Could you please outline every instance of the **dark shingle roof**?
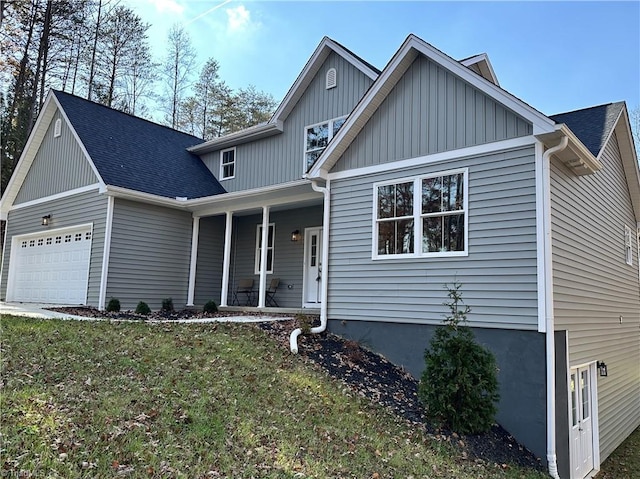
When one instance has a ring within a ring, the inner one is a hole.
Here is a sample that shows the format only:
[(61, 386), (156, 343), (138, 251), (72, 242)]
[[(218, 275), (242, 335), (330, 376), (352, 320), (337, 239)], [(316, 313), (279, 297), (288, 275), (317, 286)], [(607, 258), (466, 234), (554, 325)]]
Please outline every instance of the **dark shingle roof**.
[(596, 157), (597, 157), (612, 129), (624, 105), (624, 102), (616, 102), (592, 107), (551, 116), (549, 117), (557, 123), (565, 123), (569, 128), (588, 149)]
[(201, 139), (60, 91), (53, 91), (81, 140), (102, 178), (106, 184), (171, 198), (180, 197), (195, 198), (225, 193), (224, 189), (210, 171), (197, 156), (188, 152), (186, 148), (202, 142)]

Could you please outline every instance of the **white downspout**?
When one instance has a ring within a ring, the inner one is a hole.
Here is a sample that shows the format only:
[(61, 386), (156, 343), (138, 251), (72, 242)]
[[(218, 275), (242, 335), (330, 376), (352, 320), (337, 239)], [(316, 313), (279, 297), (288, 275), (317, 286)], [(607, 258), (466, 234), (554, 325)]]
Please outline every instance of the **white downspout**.
[(542, 157), (543, 179), (543, 184), (544, 252), (544, 279), (546, 346), (546, 367), (547, 401), (546, 421), (547, 425), (547, 458), (549, 475), (555, 479), (560, 479), (558, 471), (556, 450), (555, 379), (555, 356), (554, 323), (552, 259), (551, 226), (550, 170), (550, 158), (554, 153), (564, 150), (568, 144), (568, 137), (566, 136), (561, 139), (559, 144), (545, 151)]
[[(330, 210), (330, 180), (327, 180), (325, 187), (318, 186), (317, 182), (314, 179), (311, 184), (313, 190), (324, 195), (323, 224), (322, 251), (323, 279), (321, 293), (321, 309), (320, 318), (321, 324), (317, 327), (311, 328), (310, 332), (314, 334), (321, 333), (326, 330), (327, 322), (328, 273), (329, 255), (329, 232)], [(297, 338), (302, 332), (299, 327), (290, 333), (290, 349), (292, 353), (297, 354), (298, 350)]]

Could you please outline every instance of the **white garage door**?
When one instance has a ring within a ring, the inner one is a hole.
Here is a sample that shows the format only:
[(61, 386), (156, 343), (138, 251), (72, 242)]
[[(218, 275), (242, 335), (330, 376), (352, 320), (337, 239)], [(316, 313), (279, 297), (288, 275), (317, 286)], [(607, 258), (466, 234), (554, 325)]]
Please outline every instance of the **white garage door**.
[(35, 235), (25, 235), (13, 238), (12, 244), (10, 272), (7, 297), (9, 301), (39, 303), (72, 304), (86, 304), (92, 231), (91, 225), (81, 227), (69, 228), (39, 233)]

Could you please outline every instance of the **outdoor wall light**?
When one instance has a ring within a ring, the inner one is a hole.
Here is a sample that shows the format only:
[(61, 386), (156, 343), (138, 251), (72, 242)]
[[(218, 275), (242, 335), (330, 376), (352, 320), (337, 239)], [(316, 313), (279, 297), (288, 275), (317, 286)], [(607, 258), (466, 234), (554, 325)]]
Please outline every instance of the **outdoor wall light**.
[(51, 215), (49, 214), (42, 217), (42, 223), (40, 223), (44, 226), (49, 226), (51, 219)]
[(607, 377), (608, 375), (607, 366), (605, 363), (605, 362), (598, 361), (597, 363), (597, 367), (599, 371), (599, 375), (602, 377)]
[(301, 240), (301, 234), (299, 230), (296, 230), (291, 233), (291, 240), (292, 242), (296, 242)]

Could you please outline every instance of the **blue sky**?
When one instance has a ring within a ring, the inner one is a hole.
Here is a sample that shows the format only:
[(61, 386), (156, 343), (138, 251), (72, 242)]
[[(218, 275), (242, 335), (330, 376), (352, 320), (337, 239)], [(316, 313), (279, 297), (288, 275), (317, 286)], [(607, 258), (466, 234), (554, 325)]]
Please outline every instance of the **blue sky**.
[(168, 29), (176, 22), (182, 23), (190, 34), (201, 66), (209, 56), (219, 60), (221, 76), (233, 89), (251, 84), (281, 100), (324, 35), (330, 36), (381, 70), (409, 34), (413, 33), (454, 58), (459, 59), (484, 52), (488, 54), (502, 87), (546, 114), (552, 114), (624, 99), (631, 109), (640, 106), (640, 2), (425, 2), (351, 1), (347, 2), (206, 0), (125, 0), (151, 26), (149, 33), (155, 56), (160, 57)]

